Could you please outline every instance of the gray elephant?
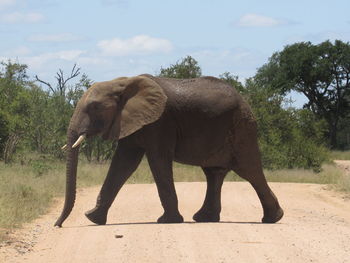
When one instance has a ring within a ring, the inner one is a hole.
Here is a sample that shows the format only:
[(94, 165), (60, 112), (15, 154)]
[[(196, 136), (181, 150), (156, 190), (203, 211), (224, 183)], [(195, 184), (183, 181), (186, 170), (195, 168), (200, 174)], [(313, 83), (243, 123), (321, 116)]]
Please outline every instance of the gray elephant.
[(137, 167), (145, 154), (153, 175), (164, 212), (157, 222), (162, 223), (180, 223), (184, 220), (178, 209), (178, 202), (173, 180), (172, 161), (201, 167), (205, 174), (207, 181), (206, 197), (202, 206), (192, 218), (198, 222), (216, 222), (220, 220), (221, 204), (221, 190), (224, 178), (231, 169), (253, 186), (261, 202), (264, 214), (262, 223), (275, 223), (282, 218), (283, 212), (275, 196), (269, 187), (263, 173), (257, 138), (257, 125), (249, 106), (233, 87), (222, 81), (213, 77), (204, 77), (192, 79), (175, 79), (154, 77), (149, 74), (128, 78), (124, 77), (97, 83), (87, 90), (78, 103), (70, 122), (67, 134), (67, 174), (65, 202), (63, 210), (55, 225), (60, 227), (73, 208), (76, 194), (76, 178), (79, 146), (83, 139), (99, 135), (105, 139), (118, 140), (118, 145), (113, 157), (109, 170), (96, 202), (96, 207), (85, 214), (93, 222), (101, 225), (106, 223), (108, 211), (118, 192)]

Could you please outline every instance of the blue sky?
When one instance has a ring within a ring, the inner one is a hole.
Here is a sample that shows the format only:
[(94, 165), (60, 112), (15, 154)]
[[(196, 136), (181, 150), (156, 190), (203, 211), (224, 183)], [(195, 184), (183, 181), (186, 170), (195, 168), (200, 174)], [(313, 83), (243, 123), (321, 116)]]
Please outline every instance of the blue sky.
[(345, 42), (350, 41), (350, 21), (348, 1), (342, 0), (325, 1), (307, 0), (280, 1), (274, 0), (257, 1), (249, 0), (242, 1), (222, 0), (179, 0), (175, 1), (161, 0), (92, 0), (88, 1), (76, 0), (65, 1), (49, 0), (0, 0), (0, 60), (12, 59), (29, 65), (29, 74), (33, 77), (36, 73), (43, 79), (53, 82), (56, 71), (60, 68), (68, 72), (75, 62), (93, 80), (98, 81), (110, 79), (121, 76), (130, 76), (144, 73), (157, 74), (161, 66), (166, 67), (189, 54), (199, 62), (204, 75), (216, 76), (227, 71), (239, 76), (240, 80), (253, 76), (257, 68), (263, 65), (274, 52), (282, 50), (285, 45), (301, 41), (309, 41), (319, 43), (328, 39), (332, 40), (339, 39)]

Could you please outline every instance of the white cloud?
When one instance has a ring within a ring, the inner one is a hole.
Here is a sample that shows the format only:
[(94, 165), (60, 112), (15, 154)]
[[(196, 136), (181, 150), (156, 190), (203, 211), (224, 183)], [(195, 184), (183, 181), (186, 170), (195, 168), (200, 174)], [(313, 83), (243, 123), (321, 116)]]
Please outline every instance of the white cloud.
[(271, 27), (281, 25), (286, 23), (285, 21), (276, 19), (271, 17), (261, 15), (250, 13), (251, 14), (246, 14), (241, 17), (236, 24), (237, 25), (241, 27)]
[(32, 35), (29, 37), (28, 38), (29, 41), (36, 42), (70, 42), (82, 40), (83, 38), (79, 36), (69, 33), (63, 33), (59, 34), (40, 34)]
[(52, 59), (56, 59), (54, 58), (61, 59), (71, 61), (72, 61), (76, 59), (82, 54), (85, 52), (81, 50), (69, 50), (67, 51), (61, 51), (53, 53), (48, 53), (48, 57)]
[(65, 50), (67, 51), (63, 51), (44, 53), (39, 55), (33, 56), (25, 56), (21, 57), (21, 62), (22, 62), (29, 65), (29, 67), (33, 70), (42, 70), (45, 65), (49, 62), (57, 60), (62, 60), (67, 61), (74, 62), (86, 51), (78, 50)]
[(161, 53), (165, 53), (170, 52), (173, 48), (172, 43), (168, 40), (159, 38), (155, 38), (145, 35), (140, 35), (127, 39), (114, 38), (110, 40), (104, 40), (100, 41), (97, 45), (102, 51), (103, 55), (118, 56), (123, 56), (133, 54), (133, 55), (138, 54)]
[(5, 53), (6, 54), (10, 57), (15, 57), (26, 56), (30, 54), (31, 52), (31, 51), (28, 47), (24, 46), (20, 46), (18, 47), (13, 49)]
[(59, 59), (70, 61), (74, 61), (76, 59), (82, 54), (85, 52), (81, 50), (65, 50), (67, 51), (62, 51), (46, 53), (41, 54), (32, 58), (35, 60), (40, 60), (45, 61)]
[(11, 6), (15, 4), (16, 2), (16, 0), (0, 0), (0, 10), (9, 6)]
[(108, 67), (112, 66), (112, 64), (110, 60), (105, 58), (106, 57), (95, 56), (91, 56), (85, 56), (79, 57), (77, 61), (79, 65), (81, 65), (87, 68), (94, 66), (103, 67), (101, 66), (105, 67), (108, 66)]
[(36, 23), (40, 22), (44, 20), (44, 16), (40, 13), (33, 12), (25, 13), (18, 12), (14, 12), (12, 13), (4, 14), (0, 17), (0, 21), (6, 23), (12, 24), (17, 23)]

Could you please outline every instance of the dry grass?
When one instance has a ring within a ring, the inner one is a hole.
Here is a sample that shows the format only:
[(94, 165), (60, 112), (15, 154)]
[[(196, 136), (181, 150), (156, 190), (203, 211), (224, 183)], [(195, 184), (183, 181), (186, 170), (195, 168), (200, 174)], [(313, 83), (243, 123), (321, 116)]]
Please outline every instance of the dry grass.
[(331, 159), (334, 160), (350, 160), (350, 151), (331, 151)]
[[(65, 184), (65, 163), (55, 162), (48, 160), (44, 162), (40, 161), (34, 161), (25, 165), (16, 164), (8, 165), (0, 164), (0, 242), (4, 237), (6, 232), (10, 229), (20, 227), (24, 222), (28, 222), (47, 212), (48, 207), (52, 204), (53, 198), (59, 196), (63, 195)], [(78, 187), (85, 187), (100, 184), (105, 176), (108, 166), (104, 165), (90, 164), (83, 163), (79, 166), (78, 183)]]
[(342, 171), (332, 164), (326, 164), (322, 166), (322, 170), (320, 173), (316, 173), (311, 170), (299, 169), (294, 169), (290, 170), (286, 169), (285, 170), (267, 171), (265, 173), (268, 181), (273, 182), (284, 182), (305, 183), (328, 184), (336, 184), (342, 176), (343, 177)]
[[(33, 161), (24, 165), (17, 164), (9, 165), (0, 164), (0, 240), (4, 237), (4, 233), (9, 229), (20, 227), (24, 222), (28, 222), (45, 213), (51, 204), (54, 197), (63, 196), (65, 181), (65, 164), (60, 162), (44, 159), (46, 160)], [(350, 192), (350, 177), (344, 177), (341, 171), (333, 165), (328, 164), (323, 166), (322, 173), (317, 173), (307, 170), (289, 170), (267, 171), (265, 173), (268, 181), (277, 182), (313, 183), (333, 185), (337, 190)], [(78, 187), (85, 187), (102, 184), (109, 167), (109, 162), (104, 164), (99, 164), (80, 162), (78, 169)], [(206, 180), (201, 168), (174, 163), (174, 180), (183, 182), (202, 181)], [(154, 183), (147, 161), (143, 160), (139, 167), (129, 179), (127, 183)], [(230, 171), (225, 180), (228, 181), (241, 181), (242, 179)]]

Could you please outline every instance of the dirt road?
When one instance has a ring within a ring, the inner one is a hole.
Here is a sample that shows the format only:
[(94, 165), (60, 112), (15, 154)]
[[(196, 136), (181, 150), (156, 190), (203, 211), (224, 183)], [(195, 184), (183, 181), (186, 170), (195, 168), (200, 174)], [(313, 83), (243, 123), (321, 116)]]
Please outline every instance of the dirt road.
[(85, 262), (253, 262), (350, 262), (350, 206), (349, 199), (343, 198), (337, 193), (325, 190), (325, 186), (300, 184), (271, 184), (285, 210), (285, 217), (278, 224), (260, 224), (262, 210), (255, 193), (247, 183), (224, 183), (222, 198), (223, 209), (220, 223), (192, 223), (191, 216), (200, 206), (204, 196), (205, 183), (176, 183), (179, 198), (180, 210), (187, 222), (182, 224), (154, 224), (155, 220), (162, 212), (155, 185), (125, 185), (110, 212), (107, 226), (93, 226), (82, 214), (93, 206), (99, 187), (79, 190), (76, 204), (71, 215), (60, 230), (52, 226), (61, 209), (61, 200), (49, 214), (29, 225), (16, 236), (18, 240), (0, 249), (0, 262)]

